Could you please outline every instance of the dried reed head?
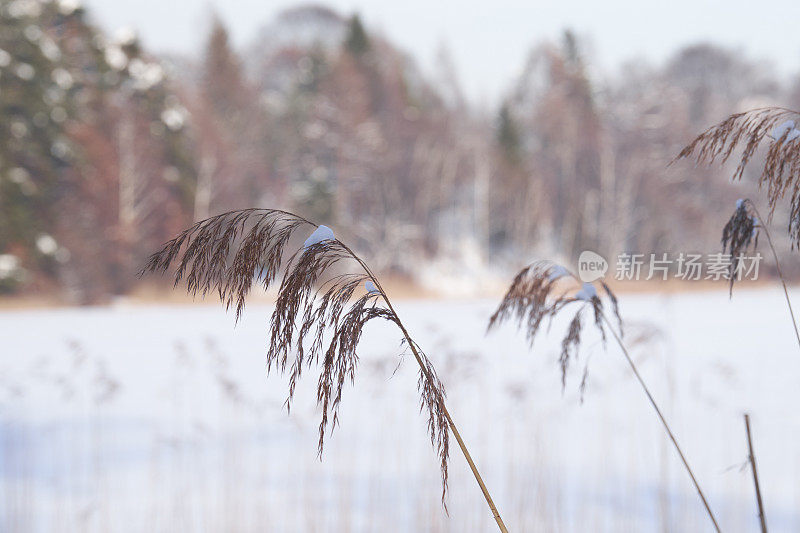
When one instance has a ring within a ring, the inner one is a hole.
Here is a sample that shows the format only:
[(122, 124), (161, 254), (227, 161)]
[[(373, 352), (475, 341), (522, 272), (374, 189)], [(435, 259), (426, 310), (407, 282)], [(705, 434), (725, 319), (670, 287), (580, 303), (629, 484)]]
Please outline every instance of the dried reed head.
[(739, 199), (735, 211), (724, 227), (721, 241), (723, 248), (723, 253), (730, 254), (731, 260), (729, 271), (730, 288), (728, 292), (732, 295), (733, 284), (736, 278), (736, 272), (740, 269), (744, 253), (752, 246), (754, 250), (758, 245), (759, 223), (753, 204), (749, 199)]
[[(490, 330), (506, 320), (516, 320), (519, 328), (524, 329), (528, 341), (532, 345), (536, 336), (541, 330), (546, 319), (548, 329), (552, 320), (559, 312), (568, 307), (574, 308), (575, 312), (562, 341), (559, 360), (562, 376), (562, 388), (566, 387), (566, 377), (571, 362), (577, 358), (583, 327), (583, 312), (588, 308), (593, 315), (595, 325), (598, 329), (605, 345), (606, 337), (604, 314), (604, 304), (594, 285), (590, 283), (583, 283), (573, 274), (562, 266), (546, 261), (540, 261), (530, 265), (518, 273), (489, 322), (488, 329)], [(606, 284), (600, 280), (600, 285), (609, 300), (621, 334), (622, 325), (617, 298)], [(585, 387), (588, 371), (588, 365), (584, 370), (581, 386), (581, 393)]]
[(741, 155), (732, 179), (741, 179), (747, 165), (755, 155), (757, 147), (767, 138), (771, 139), (758, 181), (759, 187), (766, 188), (769, 210), (768, 219), (773, 215), (778, 200), (789, 194), (791, 211), (788, 231), (794, 247), (800, 246), (800, 182), (797, 178), (800, 174), (800, 131), (795, 126), (795, 121), (799, 120), (800, 113), (784, 108), (761, 108), (732, 115), (725, 120), (702, 133), (680, 152), (676, 159), (690, 158), (711, 164), (718, 160), (723, 164), (730, 158), (737, 146), (741, 146)]
[[(323, 239), (311, 239), (284, 262), (287, 246), (295, 231), (304, 226), (313, 228), (317, 225), (286, 211), (263, 209), (246, 209), (222, 214), (197, 223), (164, 245), (160, 251), (152, 255), (141, 274), (166, 271), (173, 263), (177, 265), (174, 277), (175, 285), (186, 278), (188, 293), (205, 295), (215, 290), (228, 309), (235, 304), (237, 321), (244, 309), (246, 298), (253, 284), (260, 283), (266, 289), (283, 273), (271, 322), (267, 362), (268, 372), (274, 368), (283, 373), (289, 367), (289, 381), (286, 405), (290, 407), (297, 383), (305, 367), (319, 366), (320, 372), (317, 389), (317, 401), (323, 413), (319, 429), (318, 453), (322, 456), (327, 428), (334, 429), (339, 420), (339, 408), (345, 383), (354, 381), (358, 360), (357, 349), (365, 324), (374, 319), (383, 319), (394, 323), (406, 332), (376, 278), (364, 262), (331, 234)], [(444, 402), (444, 389), (430, 361), (414, 343), (420, 362), (419, 390), (421, 397), (421, 409), (427, 411), (430, 437), (440, 459), (443, 489), (442, 502), (446, 496), (449, 433)], [(336, 273), (334, 267), (344, 260), (355, 261), (360, 267), (360, 273)]]

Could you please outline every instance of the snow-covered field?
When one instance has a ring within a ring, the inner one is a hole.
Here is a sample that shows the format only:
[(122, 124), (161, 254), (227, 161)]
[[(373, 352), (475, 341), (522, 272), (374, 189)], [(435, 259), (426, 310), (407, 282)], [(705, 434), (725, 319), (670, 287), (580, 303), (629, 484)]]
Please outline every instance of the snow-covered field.
[[(289, 416), (283, 406), (287, 380), (278, 374), (266, 378), (264, 358), (270, 307), (250, 305), (238, 326), (217, 304), (186, 307), (126, 307), (0, 312), (0, 531), (492, 531), (493, 520), (455, 442), (451, 448), (449, 516), (442, 509), (437, 465), (420, 412), (413, 355), (401, 356), (400, 335), (387, 325), (369, 325), (360, 349), (361, 362), (354, 386), (346, 388), (340, 420), (320, 462), (317, 458), (316, 376), (309, 372), (301, 383)], [(422, 301), (398, 303), (398, 312), (436, 366), (448, 390), (448, 405), (511, 531), (709, 531), (709, 522), (657, 419), (616, 347), (603, 351), (599, 340), (588, 333), (581, 357), (591, 356), (589, 382), (582, 405), (578, 390), (583, 361), (574, 367), (563, 396), (556, 361), (564, 323), (559, 323), (530, 350), (511, 326), (483, 335), (495, 301)], [(739, 291), (730, 302), (723, 291), (669, 295), (621, 295), (622, 313), (628, 324), (627, 337), (643, 374), (664, 409), (725, 531), (756, 531), (758, 527), (752, 479), (744, 465), (747, 455), (742, 412), (750, 411), (769, 526), (772, 531), (800, 531), (800, 355), (779, 290)]]

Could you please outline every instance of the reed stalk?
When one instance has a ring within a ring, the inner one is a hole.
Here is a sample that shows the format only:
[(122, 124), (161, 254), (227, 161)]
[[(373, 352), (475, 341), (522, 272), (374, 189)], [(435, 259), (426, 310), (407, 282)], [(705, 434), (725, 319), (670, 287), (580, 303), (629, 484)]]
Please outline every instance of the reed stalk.
[[(443, 401), (441, 407), (448, 422), (449, 427), (477, 482), (500, 531), (504, 533), (509, 533), (481, 476), (445, 404)], [(343, 245), (351, 254), (377, 287), (391, 312), (398, 317), (397, 324), (401, 331), (407, 344), (411, 350), (420, 369), (424, 373), (427, 380), (433, 383), (433, 378), (430, 374), (408, 331), (397, 314), (391, 302), (376, 276), (364, 261), (345, 245)]]
[(749, 414), (745, 413), (744, 418), (748, 447), (748, 460), (750, 464), (753, 477), (754, 484), (759, 516), (760, 526), (762, 533), (767, 533), (767, 527), (766, 518), (760, 487), (752, 438)]
[(662, 412), (638, 370), (633, 360), (624, 344), (607, 317), (603, 313), (602, 318), (619, 346), (634, 375), (642, 388), (649, 402), (655, 411), (676, 451), (680, 458), (682, 463), (690, 478), (716, 531), (720, 533), (720, 528), (708, 502), (676, 438)]
[(789, 295), (786, 281), (783, 275), (777, 253), (767, 226), (762, 218), (753, 202), (748, 199), (744, 201), (751, 206), (759, 221), (758, 229), (764, 232), (767, 239), (768, 244), (773, 256), (778, 276), (781, 282), (792, 324), (799, 347), (800, 347), (800, 333)]

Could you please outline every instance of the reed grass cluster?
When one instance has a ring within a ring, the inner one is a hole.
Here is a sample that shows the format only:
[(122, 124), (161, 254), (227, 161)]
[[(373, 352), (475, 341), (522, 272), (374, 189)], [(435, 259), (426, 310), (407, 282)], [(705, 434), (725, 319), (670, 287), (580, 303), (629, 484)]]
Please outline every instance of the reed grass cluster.
[[(271, 318), (266, 370), (289, 374), (286, 407), (290, 410), (296, 387), (305, 369), (318, 366), (317, 402), (321, 409), (317, 452), (322, 457), (326, 437), (337, 426), (344, 385), (355, 380), (359, 359), (357, 350), (365, 325), (375, 319), (391, 322), (402, 332), (402, 341), (414, 355), (419, 368), (420, 409), (426, 413), (429, 437), (438, 456), (442, 486), (442, 504), (446, 507), (450, 435), (451, 431), (469, 465), (500, 530), (508, 531), (445, 405), (445, 389), (431, 361), (407, 331), (380, 282), (366, 263), (326, 228), (284, 210), (251, 209), (221, 214), (200, 222), (178, 235), (150, 258), (142, 273), (164, 272), (174, 266), (174, 285), (184, 280), (191, 295), (205, 295), (215, 291), (228, 309), (234, 308), (237, 321), (244, 310), (247, 297), (256, 282), (266, 290), (280, 279), (276, 304)], [(570, 270), (545, 260), (530, 265), (518, 273), (488, 323), (488, 331), (507, 321), (515, 321), (532, 346), (535, 338), (561, 313), (572, 312), (562, 343), (559, 357), (562, 391), (566, 386), (568, 370), (577, 362), (587, 320), (597, 329), (605, 347), (609, 334), (617, 343), (680, 458), (716, 531), (720, 529), (708, 502), (674, 434), (623, 342), (623, 325), (617, 297), (605, 282), (583, 283)], [(723, 231), (722, 244), (734, 257), (755, 246), (762, 226), (754, 205), (748, 200), (741, 200)], [(312, 236), (300, 249), (290, 250), (293, 237), (301, 228), (314, 229)], [(580, 388), (582, 402), (589, 371), (588, 360), (584, 365)], [(323, 228), (329, 232), (324, 238), (314, 238)]]
[[(757, 181), (759, 188), (766, 191), (768, 210), (767, 218), (762, 217), (751, 199), (739, 199), (735, 210), (723, 229), (722, 240), (723, 252), (731, 254), (730, 289), (731, 296), (744, 252), (757, 249), (759, 233), (763, 232), (767, 240), (784, 293), (795, 336), (800, 347), (800, 333), (776, 249), (768, 227), (779, 201), (788, 197), (789, 209), (788, 233), (792, 250), (800, 246), (800, 140), (800, 129), (796, 128), (800, 113), (789, 108), (767, 107), (734, 114), (702, 133), (681, 151), (675, 159), (690, 158), (699, 163), (725, 163), (736, 153), (739, 159), (731, 179), (741, 180), (749, 163), (755, 158), (762, 143), (768, 142)], [(766, 520), (752, 445), (749, 416), (745, 415), (749, 454), (756, 493), (760, 526), (763, 532), (767, 531)]]

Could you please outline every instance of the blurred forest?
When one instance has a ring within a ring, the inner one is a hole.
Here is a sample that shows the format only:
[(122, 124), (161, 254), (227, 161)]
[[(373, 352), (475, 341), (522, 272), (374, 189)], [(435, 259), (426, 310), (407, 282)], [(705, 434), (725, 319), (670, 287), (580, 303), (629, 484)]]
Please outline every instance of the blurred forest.
[(477, 274), (488, 267), (514, 269), (541, 255), (573, 260), (583, 248), (609, 255), (625, 251), (719, 251), (720, 230), (738, 197), (757, 194), (751, 181), (729, 183), (730, 170), (668, 163), (696, 134), (735, 111), (766, 105), (800, 106), (800, 79), (781, 80), (768, 63), (745, 58), (741, 52), (703, 43), (680, 49), (662, 65), (632, 62), (602, 77), (593, 70), (585, 43), (567, 30), (560, 41), (534, 45), (523, 68), (496, 109), (483, 109), (465, 99), (452, 58), (443, 47), (434, 75), (426, 76), (406, 53), (353, 17), (316, 5), (291, 8), (267, 23), (251, 45), (235, 50), (220, 19), (211, 19), (204, 49), (192, 57), (155, 57), (131, 30), (110, 34), (92, 24), (91, 14), (75, 0), (0, 0), (0, 293), (58, 293), (77, 303), (97, 302), (130, 291), (147, 256), (184, 227), (209, 215), (243, 207), (279, 207), (331, 225), (380, 271), (420, 280), (435, 261)]

